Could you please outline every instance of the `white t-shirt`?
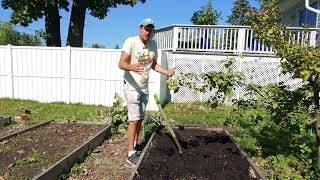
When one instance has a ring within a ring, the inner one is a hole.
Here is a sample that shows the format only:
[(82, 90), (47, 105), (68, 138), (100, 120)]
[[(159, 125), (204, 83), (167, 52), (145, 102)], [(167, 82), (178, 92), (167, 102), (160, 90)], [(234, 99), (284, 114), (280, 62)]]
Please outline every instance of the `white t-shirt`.
[(129, 38), (125, 41), (123, 46), (122, 51), (126, 53), (131, 56), (130, 57), (131, 59), (130, 64), (135, 64), (139, 62), (143, 65), (144, 69), (144, 72), (125, 71), (124, 75), (124, 79), (129, 86), (132, 90), (142, 90), (143, 92), (147, 92), (148, 90), (149, 75), (152, 63), (156, 60), (158, 56), (157, 51), (157, 46), (155, 41), (153, 40), (149, 40), (146, 45), (140, 40), (139, 36), (135, 36)]

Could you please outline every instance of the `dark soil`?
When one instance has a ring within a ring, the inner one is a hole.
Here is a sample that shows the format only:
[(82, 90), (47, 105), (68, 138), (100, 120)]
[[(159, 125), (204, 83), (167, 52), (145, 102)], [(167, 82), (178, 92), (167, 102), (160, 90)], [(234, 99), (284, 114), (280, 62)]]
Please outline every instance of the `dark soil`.
[(48, 125), (29, 132), (26, 132), (18, 136), (2, 142), (0, 142), (0, 179), (30, 179), (40, 173), (67, 154), (93, 136), (106, 126), (100, 125), (93, 125), (73, 123), (65, 123), (61, 124), (53, 122)]
[(4, 127), (0, 127), (0, 138), (16, 132), (23, 130), (27, 128), (31, 127), (31, 125), (23, 124), (12, 124)]
[(182, 147), (183, 147), (183, 154), (179, 155), (177, 149), (167, 132), (161, 132), (156, 134), (141, 163), (138, 169), (138, 174), (135, 179), (153, 179), (157, 180), (180, 179), (197, 179), (234, 180), (257, 179), (254, 171), (247, 160), (242, 156), (239, 150), (228, 135), (206, 130), (194, 129), (186, 129), (182, 130), (177, 130), (178, 137)]

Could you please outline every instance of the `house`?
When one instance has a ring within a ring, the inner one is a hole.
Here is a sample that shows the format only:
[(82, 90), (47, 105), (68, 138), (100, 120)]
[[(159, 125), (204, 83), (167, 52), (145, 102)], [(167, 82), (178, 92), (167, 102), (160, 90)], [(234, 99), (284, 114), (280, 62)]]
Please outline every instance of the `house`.
[[(255, 39), (253, 29), (249, 26), (215, 25), (187, 25), (176, 24), (166, 27), (160, 28), (155, 31), (155, 39), (159, 47), (162, 51), (161, 56), (161, 63), (172, 67), (176, 67), (178, 73), (204, 73), (212, 71), (225, 71), (223, 64), (229, 58), (235, 58), (235, 63), (232, 70), (242, 72), (246, 78), (246, 83), (253, 83), (261, 85), (265, 85), (271, 83), (283, 83), (293, 89), (300, 87), (304, 83), (299, 79), (292, 79), (290, 73), (282, 74), (279, 66), (280, 60), (275, 54), (271, 46), (267, 46), (262, 41)], [(305, 4), (305, 0), (279, 0), (281, 13), (280, 22), (286, 25), (286, 30), (293, 36), (288, 42), (301, 45), (305, 47), (310, 46), (314, 47), (320, 43), (320, 38), (317, 39), (319, 14), (306, 9)], [(170, 97), (173, 102), (181, 102), (204, 101), (210, 99), (215, 92), (196, 93), (187, 88), (183, 87), (177, 92), (171, 92)], [(232, 98), (237, 99), (245, 97), (245, 90), (241, 88), (237, 88)], [(310, 0), (310, 6), (316, 9), (320, 8), (317, 0)], [(307, 24), (312, 27), (307, 33), (301, 26)], [(166, 87), (165, 81), (162, 77), (160, 87)]]
[[(319, 14), (316, 13), (309, 10), (305, 7), (305, 0), (279, 0), (280, 9), (281, 13), (280, 22), (288, 26), (298, 27), (304, 25), (308, 25), (313, 28), (319, 28), (320, 18)], [(319, 9), (320, 7), (320, 3), (316, 0), (309, 0), (309, 6), (315, 9)], [(318, 47), (320, 44), (320, 36), (318, 31), (317, 36), (317, 38), (316, 43)]]
[[(288, 26), (299, 27), (297, 26), (305, 25), (309, 25), (314, 28), (317, 28), (320, 21), (319, 22), (319, 17), (317, 13), (311, 11), (306, 9), (305, 4), (305, 0), (279, 0), (280, 9), (281, 13), (280, 22)], [(310, 0), (309, 3), (311, 7), (317, 9), (319, 8), (319, 4), (318, 0)]]

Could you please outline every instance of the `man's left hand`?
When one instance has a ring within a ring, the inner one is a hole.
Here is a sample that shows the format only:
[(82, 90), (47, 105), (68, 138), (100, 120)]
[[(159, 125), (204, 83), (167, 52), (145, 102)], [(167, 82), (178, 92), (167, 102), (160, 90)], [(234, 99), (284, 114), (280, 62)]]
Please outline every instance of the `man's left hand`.
[(168, 68), (167, 75), (167, 76), (172, 77), (175, 73), (175, 68), (170, 68), (169, 70)]

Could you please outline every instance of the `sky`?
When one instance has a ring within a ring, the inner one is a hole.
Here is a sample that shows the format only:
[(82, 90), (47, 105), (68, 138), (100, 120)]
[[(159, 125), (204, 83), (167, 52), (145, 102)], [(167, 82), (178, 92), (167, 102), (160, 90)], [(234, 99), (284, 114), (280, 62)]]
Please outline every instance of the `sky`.
[[(94, 42), (105, 46), (108, 48), (113, 48), (118, 44), (121, 48), (126, 38), (137, 35), (138, 35), (139, 24), (142, 19), (147, 18), (151, 18), (154, 20), (156, 28), (167, 26), (174, 24), (191, 24), (190, 20), (194, 11), (201, 10), (201, 7), (207, 4), (208, 0), (146, 0), (145, 3), (138, 2), (134, 7), (128, 6), (119, 6), (116, 8), (110, 9), (106, 18), (102, 20), (92, 17), (87, 11), (84, 33), (84, 47), (90, 47)], [(231, 15), (231, 8), (232, 10), (234, 0), (213, 0), (212, 4), (215, 9), (222, 13), (222, 18), (218, 20), (218, 24), (223, 25), (227, 24), (226, 21), (228, 16)], [(70, 15), (71, 12), (60, 11), (61, 19), (61, 32), (62, 44), (64, 47), (67, 37)], [(41, 19), (24, 28), (17, 25), (16, 30), (30, 34), (34, 34), (34, 30), (44, 30), (44, 20)], [(1, 6), (0, 11), (0, 21), (9, 21), (12, 11), (10, 10), (4, 10)], [(255, 0), (249, 0), (250, 5), (257, 7), (259, 3)]]

